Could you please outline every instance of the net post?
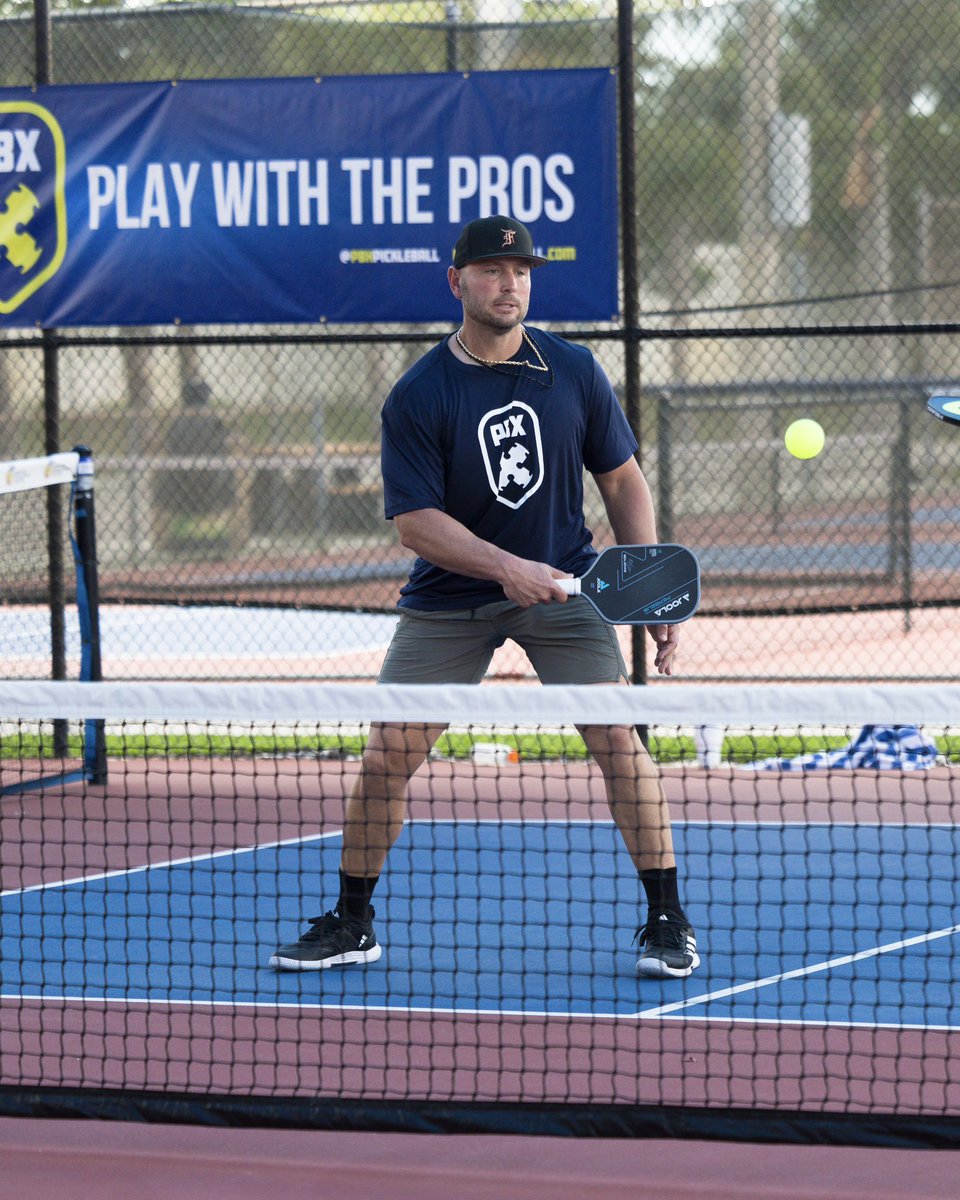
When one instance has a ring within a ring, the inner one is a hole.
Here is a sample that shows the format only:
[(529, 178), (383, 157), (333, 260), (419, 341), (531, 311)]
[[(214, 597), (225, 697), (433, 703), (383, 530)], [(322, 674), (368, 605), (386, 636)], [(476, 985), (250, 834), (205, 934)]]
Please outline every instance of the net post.
[[(73, 492), (74, 550), (77, 568), (77, 598), (81, 645), (80, 680), (87, 682), (102, 681), (102, 660), (99, 615), (99, 586), (97, 556), (94, 488), (94, 463), (91, 449), (83, 444), (73, 447), (78, 456), (77, 475)], [(104, 720), (84, 720), (83, 772), (87, 782), (105, 784), (107, 773), (104, 728)]]

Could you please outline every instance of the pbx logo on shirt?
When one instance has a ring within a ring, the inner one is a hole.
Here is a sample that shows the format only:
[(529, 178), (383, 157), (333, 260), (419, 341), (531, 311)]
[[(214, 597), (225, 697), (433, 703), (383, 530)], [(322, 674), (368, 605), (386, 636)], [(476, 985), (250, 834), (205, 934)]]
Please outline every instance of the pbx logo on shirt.
[(544, 476), (544, 466), (539, 422), (536, 413), (522, 402), (514, 401), (509, 405), (486, 413), (479, 424), (478, 433), (488, 481), (497, 501), (515, 509), (527, 501), (541, 486)]
[(59, 125), (50, 112), (34, 102), (0, 102), (0, 314), (13, 312), (57, 272), (64, 259), (67, 239), (65, 184), (66, 160), (64, 137)]

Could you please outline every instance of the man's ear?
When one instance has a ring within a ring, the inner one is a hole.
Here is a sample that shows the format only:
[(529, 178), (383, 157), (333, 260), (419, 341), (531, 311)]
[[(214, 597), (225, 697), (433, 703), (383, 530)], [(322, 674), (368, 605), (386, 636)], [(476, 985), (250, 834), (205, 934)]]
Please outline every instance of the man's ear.
[(448, 283), (453, 294), (457, 299), (461, 299), (460, 272), (452, 266), (450, 266), (447, 273)]

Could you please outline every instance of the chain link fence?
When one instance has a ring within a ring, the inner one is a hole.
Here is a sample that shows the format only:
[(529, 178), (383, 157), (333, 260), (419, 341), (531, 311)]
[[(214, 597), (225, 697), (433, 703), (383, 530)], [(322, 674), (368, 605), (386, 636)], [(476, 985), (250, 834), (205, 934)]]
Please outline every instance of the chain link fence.
[[(616, 67), (621, 87), (621, 212), (609, 216), (623, 231), (623, 322), (554, 329), (591, 347), (624, 399), (658, 503), (662, 537), (689, 543), (703, 560), (703, 610), (683, 632), (685, 678), (953, 678), (958, 660), (951, 641), (960, 584), (956, 494), (960, 438), (925, 414), (928, 393), (960, 386), (960, 249), (960, 12), (954, 0), (742, 0), (738, 3), (478, 0), (474, 3), (64, 4), (43, 5), (0, 3), (1, 78), (8, 88), (36, 82), (38, 37), (47, 36), (49, 81), (66, 84), (187, 79)], [(84, 442), (95, 450), (106, 676), (373, 677), (408, 561), (383, 513), (378, 460), (378, 411), (392, 382), (455, 322), (446, 327), (219, 327), (4, 333), (0, 342), (0, 457), (13, 460)], [(786, 455), (782, 432), (795, 416), (814, 416), (828, 433), (824, 453), (804, 464)], [(642, 636), (626, 637), (636, 679), (646, 677)], [(598, 545), (609, 538), (595, 492), (587, 490)], [(526, 675), (526, 661), (504, 655), (499, 672)], [(5, 604), (40, 599), (0, 587)]]

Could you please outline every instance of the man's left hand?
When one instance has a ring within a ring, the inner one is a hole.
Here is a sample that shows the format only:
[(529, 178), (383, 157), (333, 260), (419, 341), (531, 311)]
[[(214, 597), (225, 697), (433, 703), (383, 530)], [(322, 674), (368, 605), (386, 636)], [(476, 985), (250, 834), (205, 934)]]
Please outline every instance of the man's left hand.
[(649, 626), (649, 632), (657, 647), (654, 663), (660, 675), (672, 675), (674, 657), (677, 651), (679, 640), (679, 626), (675, 625), (657, 625)]

